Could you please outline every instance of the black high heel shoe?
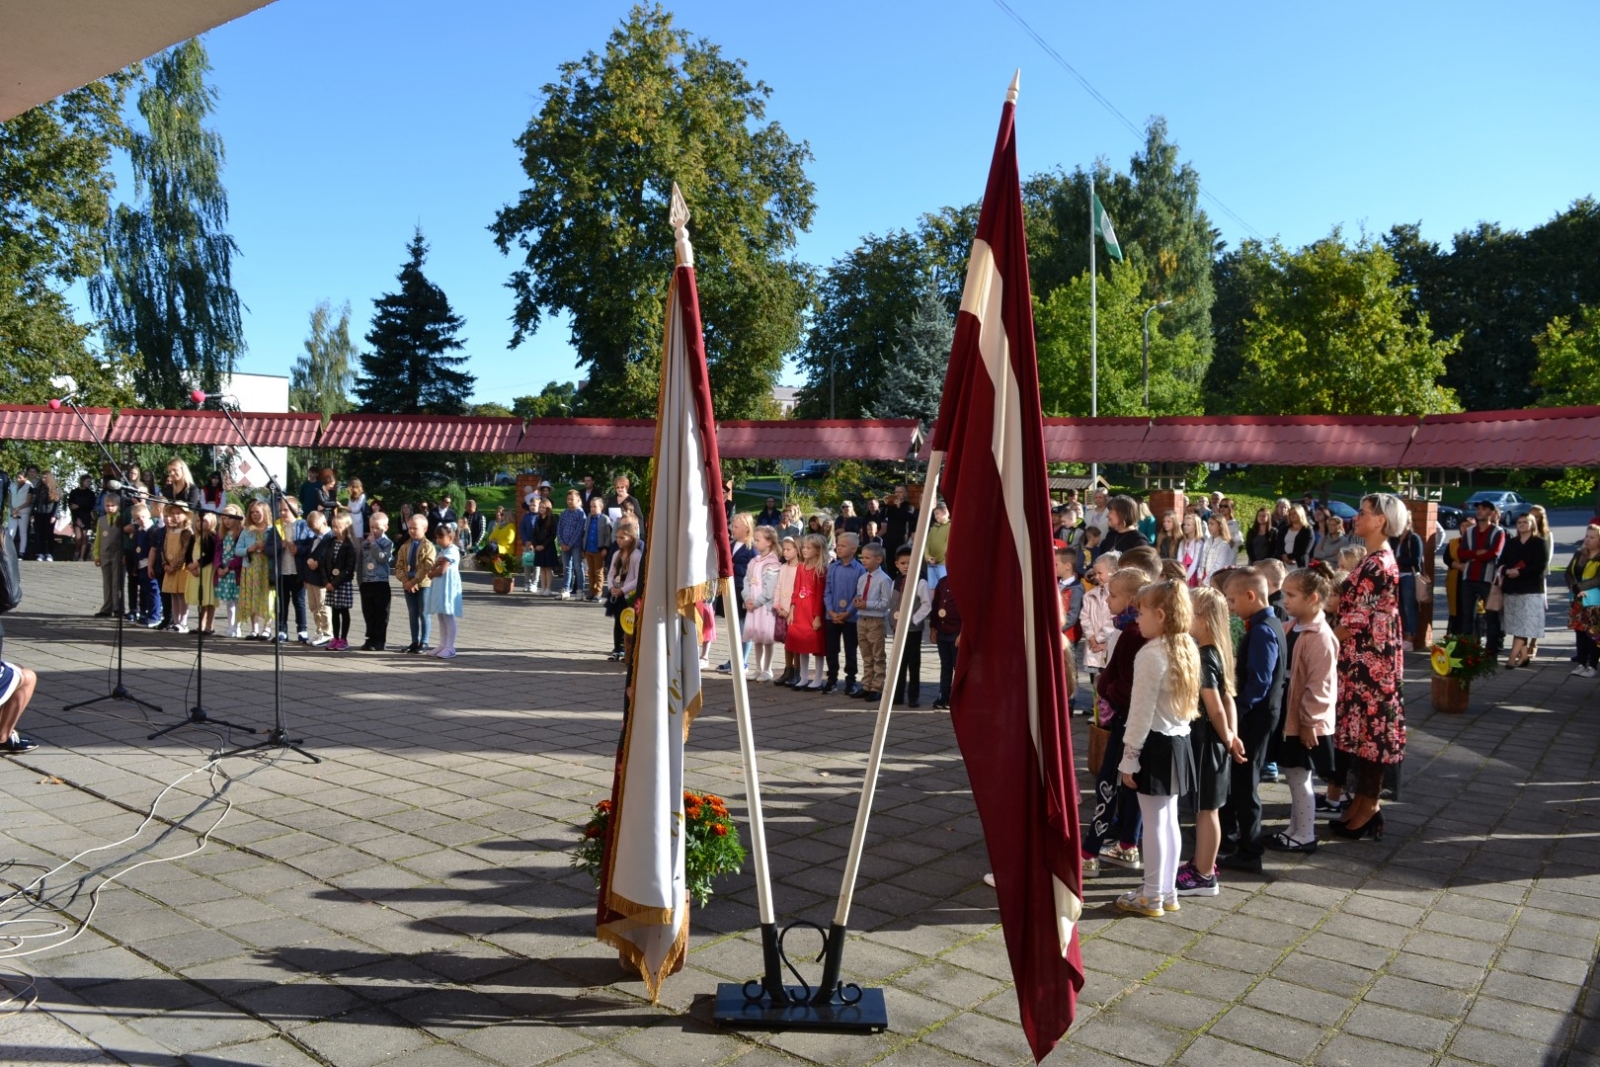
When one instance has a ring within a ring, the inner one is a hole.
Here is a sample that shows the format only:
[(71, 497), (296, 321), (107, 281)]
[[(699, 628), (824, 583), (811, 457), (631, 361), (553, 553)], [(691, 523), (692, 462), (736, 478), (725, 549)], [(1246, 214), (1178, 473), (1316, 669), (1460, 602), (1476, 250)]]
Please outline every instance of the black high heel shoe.
[(1346, 822), (1331, 819), (1328, 825), (1330, 831), (1340, 837), (1352, 840), (1358, 840), (1369, 835), (1376, 841), (1382, 841), (1384, 830), (1384, 818), (1381, 810), (1376, 812), (1364, 823), (1358, 828), (1351, 828)]

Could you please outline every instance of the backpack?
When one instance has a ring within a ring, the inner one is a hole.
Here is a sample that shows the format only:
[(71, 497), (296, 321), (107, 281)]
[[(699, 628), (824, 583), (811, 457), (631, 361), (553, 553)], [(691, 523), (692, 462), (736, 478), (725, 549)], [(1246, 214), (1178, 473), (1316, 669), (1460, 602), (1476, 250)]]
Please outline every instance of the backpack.
[(14, 610), (23, 600), (23, 592), (17, 550), (10, 534), (0, 534), (0, 614)]

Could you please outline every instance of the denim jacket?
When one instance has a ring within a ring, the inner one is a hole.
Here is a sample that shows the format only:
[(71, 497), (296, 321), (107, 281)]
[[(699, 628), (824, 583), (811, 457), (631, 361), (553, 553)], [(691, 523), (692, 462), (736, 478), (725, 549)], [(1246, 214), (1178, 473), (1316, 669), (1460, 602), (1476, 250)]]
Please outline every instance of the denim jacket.
[(387, 536), (380, 536), (362, 543), (359, 575), (362, 582), (388, 582), (391, 576), (394, 548), (393, 544)]

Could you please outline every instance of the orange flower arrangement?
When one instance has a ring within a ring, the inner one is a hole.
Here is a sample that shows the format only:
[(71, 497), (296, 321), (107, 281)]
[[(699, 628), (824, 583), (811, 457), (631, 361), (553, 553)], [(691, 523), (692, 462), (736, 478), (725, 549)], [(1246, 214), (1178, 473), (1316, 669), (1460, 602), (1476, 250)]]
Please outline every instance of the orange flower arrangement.
[[(736, 827), (723, 798), (710, 793), (700, 794), (684, 791), (682, 816), (686, 833), (686, 889), (697, 906), (704, 907), (712, 895), (712, 881), (719, 875), (739, 872), (746, 856)], [(606, 799), (595, 804), (583, 829), (583, 836), (574, 854), (574, 866), (586, 871), (598, 884), (604, 861), (604, 846), (613, 810), (612, 800)]]

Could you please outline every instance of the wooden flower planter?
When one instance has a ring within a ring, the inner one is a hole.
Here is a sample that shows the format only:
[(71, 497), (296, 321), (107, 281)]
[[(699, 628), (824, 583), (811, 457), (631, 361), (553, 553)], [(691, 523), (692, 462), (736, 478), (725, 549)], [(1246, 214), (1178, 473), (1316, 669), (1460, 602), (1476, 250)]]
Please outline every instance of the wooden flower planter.
[(1434, 709), (1446, 713), (1459, 714), (1467, 711), (1470, 697), (1470, 689), (1454, 678), (1436, 675), (1431, 678), (1431, 701)]

